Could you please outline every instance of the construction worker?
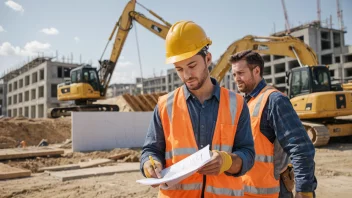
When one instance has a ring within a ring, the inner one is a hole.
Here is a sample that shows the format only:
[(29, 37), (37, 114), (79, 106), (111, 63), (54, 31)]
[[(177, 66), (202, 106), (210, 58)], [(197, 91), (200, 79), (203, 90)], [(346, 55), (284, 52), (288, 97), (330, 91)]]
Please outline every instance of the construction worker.
[[(166, 188), (164, 184), (159, 186), (159, 197), (190, 197), (194, 198), (209, 197), (243, 197), (244, 193), (241, 177), (254, 165), (254, 144), (250, 124), (249, 110), (242, 96), (219, 86), (218, 82), (210, 76), (208, 68), (211, 64), (212, 56), (208, 49), (212, 42), (201, 27), (192, 21), (179, 21), (170, 28), (166, 38), (166, 64), (173, 63), (180, 78), (185, 84), (166, 95), (160, 97), (156, 106), (146, 137), (141, 156), (141, 171), (145, 177), (161, 177), (160, 172), (163, 168), (169, 167), (206, 146), (210, 145), (212, 157), (210, 161), (195, 173), (177, 184)], [(153, 168), (152, 161), (155, 161), (155, 169)], [(155, 160), (149, 160), (150, 155)]]
[[(294, 182), (296, 182), (296, 198), (303, 197), (313, 197), (317, 184), (314, 174), (315, 164), (314, 159), (315, 149), (306, 132), (289, 99), (282, 93), (273, 87), (267, 85), (263, 77), (264, 61), (259, 54), (251, 50), (247, 50), (235, 54), (230, 57), (229, 61), (232, 66), (232, 73), (239, 91), (245, 94), (244, 97), (248, 105), (250, 111), (252, 131), (254, 140), (256, 156), (254, 167), (243, 176), (243, 180), (245, 187), (245, 197), (293, 197), (293, 190)], [(292, 166), (290, 163), (291, 158)]]

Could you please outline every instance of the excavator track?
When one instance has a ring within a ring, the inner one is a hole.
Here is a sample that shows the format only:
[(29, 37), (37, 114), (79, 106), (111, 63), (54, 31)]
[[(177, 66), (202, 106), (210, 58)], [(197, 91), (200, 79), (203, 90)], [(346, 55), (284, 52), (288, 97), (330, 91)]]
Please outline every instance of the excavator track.
[(325, 125), (312, 122), (302, 121), (302, 123), (306, 130), (310, 139), (315, 147), (319, 147), (322, 146), (327, 145), (330, 139), (330, 136), (328, 128)]
[(71, 116), (71, 112), (80, 112), (84, 111), (97, 112), (95, 111), (102, 112), (111, 111), (118, 112), (119, 110), (119, 106), (115, 105), (101, 104), (94, 104), (90, 105), (81, 105), (77, 106), (65, 107), (52, 108), (48, 109), (47, 113), (47, 117), (50, 118), (57, 118), (62, 117)]

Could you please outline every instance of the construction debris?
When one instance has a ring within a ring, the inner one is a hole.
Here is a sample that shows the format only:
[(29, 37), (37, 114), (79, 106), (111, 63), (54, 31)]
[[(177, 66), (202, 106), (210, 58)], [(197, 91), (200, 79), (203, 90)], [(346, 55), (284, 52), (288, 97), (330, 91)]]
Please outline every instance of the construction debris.
[(30, 119), (23, 117), (14, 117), (12, 118), (0, 118), (0, 148), (14, 148), (21, 145), (20, 142), (24, 141), (27, 147), (30, 146), (37, 146), (40, 141), (44, 139), (46, 140), (48, 144), (53, 144), (60, 143), (71, 137), (71, 118), (47, 119)]
[(31, 148), (25, 148), (5, 149), (1, 149), (0, 152), (0, 160), (18, 159), (23, 158), (28, 158), (44, 156), (59, 156), (62, 154), (64, 154), (64, 150), (60, 149), (49, 148), (39, 147), (33, 147)]
[(84, 178), (103, 175), (111, 175), (116, 173), (137, 172), (139, 171), (139, 163), (126, 163), (122, 164), (119, 164), (112, 166), (101, 167), (84, 169), (55, 172), (51, 172), (49, 173), (50, 175), (58, 178), (62, 181), (66, 181), (71, 180)]
[(6, 165), (2, 163), (0, 163), (0, 180), (8, 179), (12, 179), (17, 178), (27, 177), (31, 175), (31, 171), (13, 167)]

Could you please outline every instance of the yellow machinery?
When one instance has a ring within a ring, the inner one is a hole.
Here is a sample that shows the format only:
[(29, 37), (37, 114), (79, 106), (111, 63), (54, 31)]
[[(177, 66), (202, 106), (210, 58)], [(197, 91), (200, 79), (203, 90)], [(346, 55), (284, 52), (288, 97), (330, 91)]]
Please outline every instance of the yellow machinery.
[(217, 64), (211, 72), (211, 76), (215, 77), (220, 82), (231, 66), (228, 62), (228, 58), (233, 54), (240, 51), (250, 49), (254, 50), (261, 54), (268, 54), (292, 57), (298, 60), (300, 67), (294, 68), (290, 71), (286, 71), (286, 81), (289, 87), (287, 94), (294, 108), (301, 120), (315, 146), (321, 146), (328, 143), (330, 137), (343, 136), (348, 136), (352, 135), (352, 120), (335, 118), (335, 117), (352, 115), (352, 91), (342, 90), (341, 86), (332, 86), (328, 66), (319, 66), (315, 52), (307, 45), (297, 38), (291, 36), (277, 37), (258, 37), (249, 35), (232, 43), (221, 57)]
[(350, 80), (346, 83), (342, 84), (343, 91), (344, 90), (348, 90), (352, 91), (352, 80)]
[[(165, 39), (168, 31), (171, 26), (171, 24), (162, 19), (162, 18), (152, 11), (147, 9), (150, 13), (165, 24), (161, 24), (156, 22), (135, 11), (136, 0), (132, 0), (127, 3), (121, 16), (115, 26), (110, 36), (109, 40), (110, 42), (118, 28), (110, 59), (108, 60), (99, 61), (100, 65), (99, 70), (88, 65), (85, 65), (71, 70), (70, 77), (70, 81), (58, 85), (58, 101), (74, 101), (74, 106), (52, 108), (48, 110), (48, 117), (55, 118), (63, 116), (68, 116), (73, 111), (119, 111), (119, 107), (117, 105), (97, 104), (92, 103), (100, 99), (104, 99), (106, 95), (107, 89), (115, 67), (130, 29), (131, 29), (133, 20), (137, 21), (141, 25), (163, 39)], [(109, 43), (108, 43), (105, 48), (104, 53)], [(142, 4), (141, 6), (146, 9)]]

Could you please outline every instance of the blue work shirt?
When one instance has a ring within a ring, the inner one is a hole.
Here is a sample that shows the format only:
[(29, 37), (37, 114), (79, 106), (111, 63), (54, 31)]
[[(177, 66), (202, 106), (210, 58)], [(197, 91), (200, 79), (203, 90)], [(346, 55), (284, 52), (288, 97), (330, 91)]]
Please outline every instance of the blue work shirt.
[[(315, 164), (314, 160), (315, 150), (314, 146), (311, 141), (297, 114), (293, 108), (289, 98), (279, 92), (271, 93), (263, 110), (260, 125), (260, 129), (263, 135), (267, 137), (270, 142), (274, 143), (276, 138), (286, 153), (290, 156), (291, 162), (294, 168), (296, 191), (299, 192), (314, 192), (317, 186), (317, 182), (314, 174), (315, 170)], [(252, 97), (256, 97), (267, 84), (263, 78), (253, 91), (244, 97), (247, 103)]]
[[(214, 88), (212, 96), (201, 104), (199, 100), (191, 94), (185, 85), (182, 86), (185, 91), (185, 96), (187, 105), (190, 115), (195, 138), (199, 149), (204, 148), (207, 144), (212, 145), (212, 140), (217, 119), (220, 97), (220, 87), (218, 83), (215, 79), (211, 78)], [(238, 123), (232, 151), (242, 159), (243, 164), (240, 172), (236, 174), (232, 176), (243, 176), (253, 165), (255, 156), (253, 136), (251, 131), (249, 110), (246, 102), (244, 102), (242, 111)], [(144, 175), (143, 168), (143, 164), (148, 160), (149, 154), (156, 160), (162, 163), (165, 168), (165, 140), (164, 133), (157, 105), (154, 110), (154, 113), (148, 129), (141, 156), (141, 171)], [(224, 172), (228, 175), (231, 174)]]

